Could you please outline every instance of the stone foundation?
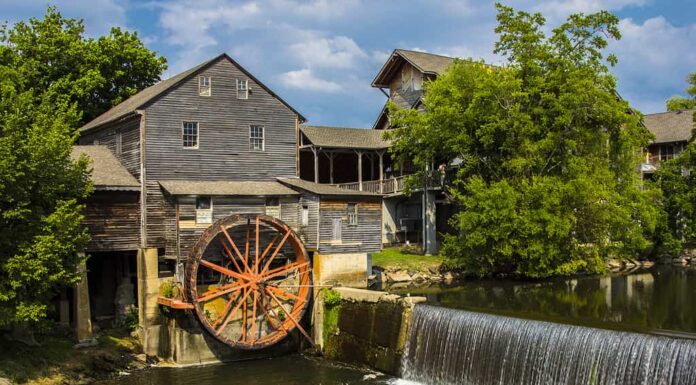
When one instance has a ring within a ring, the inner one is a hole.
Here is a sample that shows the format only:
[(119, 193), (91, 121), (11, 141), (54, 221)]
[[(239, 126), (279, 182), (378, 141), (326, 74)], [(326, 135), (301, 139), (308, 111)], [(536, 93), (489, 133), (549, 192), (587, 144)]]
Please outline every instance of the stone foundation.
[[(324, 291), (318, 295), (315, 310), (314, 329), (315, 337), (325, 356), (330, 359), (369, 367), (388, 374), (398, 375), (399, 368), (410, 325), (413, 306), (417, 303), (424, 302), (426, 298), (418, 297), (402, 297), (383, 292), (346, 288), (337, 288), (332, 290), (340, 295), (340, 300), (336, 301), (335, 296)], [(331, 303), (327, 302), (327, 296)]]
[(313, 259), (313, 265), (314, 283), (321, 285), (336, 285), (352, 287), (367, 288), (368, 262), (368, 258), (366, 253), (326, 254), (315, 253)]

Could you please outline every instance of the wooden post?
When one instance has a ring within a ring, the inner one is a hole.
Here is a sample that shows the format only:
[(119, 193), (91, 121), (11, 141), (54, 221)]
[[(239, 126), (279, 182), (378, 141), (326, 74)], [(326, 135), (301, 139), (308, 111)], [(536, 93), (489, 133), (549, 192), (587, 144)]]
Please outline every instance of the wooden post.
[(384, 175), (383, 164), (383, 151), (379, 151), (381, 152), (378, 152), (379, 162), (379, 189), (380, 193), (383, 193), (383, 187), (384, 183), (383, 179)]
[(362, 165), (362, 151), (356, 151), (356, 153), (358, 157), (358, 173), (359, 187), (359, 191), (363, 191), (363, 184)]
[(315, 183), (319, 183), (319, 176), (318, 157), (317, 150), (313, 145), (311, 148), (314, 158), (314, 181)]
[(369, 152), (370, 170), (370, 179), (371, 181), (374, 180), (374, 154), (370, 153)]
[(330, 175), (330, 183), (333, 184), (334, 184), (334, 159), (335, 153), (331, 152), (329, 152), (328, 155), (329, 159)]

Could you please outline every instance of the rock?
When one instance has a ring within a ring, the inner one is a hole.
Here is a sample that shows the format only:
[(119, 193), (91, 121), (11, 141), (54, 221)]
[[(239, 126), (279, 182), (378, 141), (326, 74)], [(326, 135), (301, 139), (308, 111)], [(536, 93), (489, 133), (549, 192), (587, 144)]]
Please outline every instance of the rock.
[(438, 275), (438, 269), (434, 267), (430, 266), (432, 267), (428, 267), (428, 270), (431, 275)]
[(607, 267), (611, 270), (618, 270), (622, 268), (622, 264), (619, 260), (613, 259), (611, 259), (606, 262)]
[(654, 266), (656, 264), (652, 261), (642, 261), (641, 266), (645, 268), (650, 268)]
[(673, 258), (671, 262), (672, 262), (673, 265), (684, 265), (688, 264), (687, 260), (684, 258)]
[(143, 353), (139, 354), (137, 354), (133, 357), (138, 361), (143, 362), (147, 362), (147, 355)]
[(443, 275), (443, 279), (447, 282), (452, 282), (450, 281), (454, 280), (454, 276), (451, 271), (450, 273), (449, 271)]
[(408, 269), (407, 272), (409, 276), (413, 276), (418, 273), (417, 272), (417, 271), (412, 269)]
[(420, 273), (415, 273), (415, 274), (411, 276), (412, 280), (419, 283), (426, 281), (426, 277)]
[(79, 349), (97, 346), (98, 342), (96, 338), (92, 338), (94, 339), (83, 341), (82, 341), (74, 345), (73, 346), (74, 349)]
[(402, 270), (398, 270), (393, 272), (388, 272), (386, 275), (387, 281), (392, 282), (407, 282), (412, 280), (411, 276), (406, 272)]
[(8, 379), (6, 378), (0, 377), (0, 385), (12, 385), (12, 382)]

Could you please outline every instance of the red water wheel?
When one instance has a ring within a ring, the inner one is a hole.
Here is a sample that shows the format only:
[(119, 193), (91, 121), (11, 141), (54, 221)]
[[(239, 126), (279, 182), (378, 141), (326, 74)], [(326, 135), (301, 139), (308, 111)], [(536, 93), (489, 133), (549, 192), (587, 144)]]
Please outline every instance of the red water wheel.
[(217, 339), (233, 347), (245, 349), (258, 349), (275, 344), (288, 335), (292, 330), (297, 329), (311, 341), (309, 336), (300, 323), (309, 303), (311, 292), (311, 282), (309, 258), (303, 243), (294, 231), (280, 220), (264, 215), (232, 215), (213, 224), (203, 233), (195, 244), (187, 261), (186, 294), (203, 327)]

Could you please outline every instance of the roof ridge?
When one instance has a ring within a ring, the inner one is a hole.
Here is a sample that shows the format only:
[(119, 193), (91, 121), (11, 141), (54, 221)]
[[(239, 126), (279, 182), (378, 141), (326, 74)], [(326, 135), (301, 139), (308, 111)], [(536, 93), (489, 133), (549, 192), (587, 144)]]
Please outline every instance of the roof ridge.
[(350, 127), (336, 126), (316, 125), (311, 124), (309, 125), (302, 124), (301, 127), (312, 127), (326, 129), (336, 129), (355, 130), (359, 130), (372, 131), (371, 128), (363, 127), (365, 128), (355, 127)]
[(683, 109), (676, 111), (670, 111), (658, 112), (654, 113), (644, 114), (644, 116), (650, 116), (666, 114), (670, 114), (688, 112), (696, 112), (696, 108), (693, 108), (689, 109)]
[(454, 56), (450, 56), (442, 54), (438, 54), (432, 53), (425, 51), (412, 50), (400, 48), (396, 48), (395, 51), (399, 51), (416, 53), (423, 54), (445, 58), (452, 59), (461, 59), (461, 58)]

